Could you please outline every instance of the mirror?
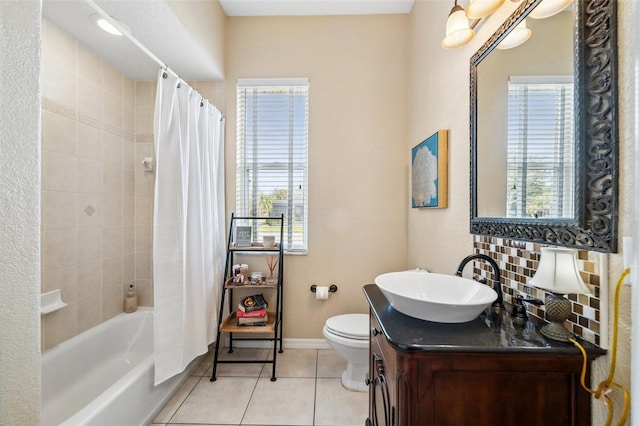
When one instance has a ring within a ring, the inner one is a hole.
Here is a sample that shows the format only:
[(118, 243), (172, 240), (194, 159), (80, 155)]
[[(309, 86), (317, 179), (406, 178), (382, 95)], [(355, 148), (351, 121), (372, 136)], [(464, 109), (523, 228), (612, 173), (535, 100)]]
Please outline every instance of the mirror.
[[(617, 217), (616, 36), (615, 1), (577, 0), (563, 12), (544, 19), (525, 18), (544, 0), (523, 0), (519, 7), (471, 59), (470, 79), (471, 83), (471, 233), (614, 253), (617, 242)], [(524, 43), (508, 49), (503, 49), (509, 35), (525, 22), (532, 34)]]

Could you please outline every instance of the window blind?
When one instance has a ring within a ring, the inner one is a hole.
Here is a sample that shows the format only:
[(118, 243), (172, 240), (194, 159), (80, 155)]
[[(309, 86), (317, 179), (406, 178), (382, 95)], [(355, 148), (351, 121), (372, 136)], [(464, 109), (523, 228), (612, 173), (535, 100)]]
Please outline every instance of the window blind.
[[(284, 214), (285, 222), (283, 241), (284, 249), (289, 252), (307, 252), (307, 236), (308, 120), (308, 81), (304, 79), (244, 79), (237, 82), (237, 129), (236, 214), (247, 216), (274, 217)], [(259, 241), (263, 235), (274, 235), (279, 238), (274, 229), (264, 226), (253, 226), (254, 240)]]
[(507, 216), (522, 218), (572, 218), (574, 209), (575, 173), (575, 142), (573, 114), (573, 82), (571, 77), (560, 76), (526, 77), (510, 77), (508, 89), (507, 168)]

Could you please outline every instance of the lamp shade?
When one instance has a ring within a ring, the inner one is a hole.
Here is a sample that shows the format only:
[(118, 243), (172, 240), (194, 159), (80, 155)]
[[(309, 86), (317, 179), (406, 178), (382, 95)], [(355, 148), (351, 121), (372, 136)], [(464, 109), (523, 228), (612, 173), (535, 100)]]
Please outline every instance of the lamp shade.
[(573, 0), (542, 0), (536, 7), (528, 16), (535, 19), (541, 19), (550, 17), (566, 9), (569, 5), (573, 3)]
[(583, 282), (578, 269), (577, 262), (577, 251), (573, 249), (563, 248), (554, 248), (546, 247), (541, 249), (541, 257), (538, 268), (534, 276), (530, 281), (530, 285), (557, 294), (591, 294), (590, 290)]
[(508, 49), (513, 48), (520, 45), (529, 39), (531, 35), (531, 30), (527, 28), (526, 23), (526, 19), (523, 19), (517, 26), (510, 31), (507, 35), (497, 46), (498, 49)]
[(446, 25), (446, 34), (444, 39), (441, 44), (442, 48), (447, 49), (453, 49), (461, 46), (469, 42), (474, 37), (475, 33), (472, 29), (469, 28), (469, 23), (467, 17), (463, 8), (456, 4), (451, 10)]
[(466, 10), (466, 16), (470, 19), (479, 19), (485, 17), (489, 15), (498, 9), (504, 2), (504, 0), (471, 0), (469, 5)]

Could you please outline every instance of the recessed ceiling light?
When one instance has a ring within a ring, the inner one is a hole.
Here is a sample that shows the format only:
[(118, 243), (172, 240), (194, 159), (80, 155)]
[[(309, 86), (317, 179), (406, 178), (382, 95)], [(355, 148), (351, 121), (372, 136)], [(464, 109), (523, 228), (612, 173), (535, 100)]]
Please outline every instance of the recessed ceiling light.
[[(92, 22), (99, 27), (104, 31), (113, 35), (119, 36), (123, 35), (121, 31), (108, 20), (96, 13), (90, 16)], [(123, 23), (117, 19), (110, 16), (110, 19), (116, 23), (119, 27), (130, 33), (130, 29)]]

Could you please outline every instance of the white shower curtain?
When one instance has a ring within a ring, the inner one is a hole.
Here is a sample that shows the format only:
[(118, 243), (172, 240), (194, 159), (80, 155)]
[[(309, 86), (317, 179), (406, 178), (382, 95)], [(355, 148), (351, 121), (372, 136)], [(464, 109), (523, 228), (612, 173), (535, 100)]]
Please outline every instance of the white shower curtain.
[(160, 383), (184, 370), (191, 360), (207, 351), (207, 345), (215, 339), (217, 326), (216, 307), (222, 281), (224, 261), (224, 201), (223, 138), (224, 120), (218, 110), (183, 81), (160, 69), (155, 103), (154, 134), (156, 165), (153, 235), (155, 385)]

